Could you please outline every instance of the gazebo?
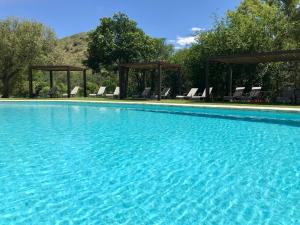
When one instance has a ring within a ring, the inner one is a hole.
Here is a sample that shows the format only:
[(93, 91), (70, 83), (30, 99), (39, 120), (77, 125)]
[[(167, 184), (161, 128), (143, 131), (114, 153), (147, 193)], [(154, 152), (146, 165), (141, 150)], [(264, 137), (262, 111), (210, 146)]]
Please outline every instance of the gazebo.
[(300, 49), (296, 49), (298, 50), (286, 50), (269, 52), (255, 53), (243, 54), (224, 56), (217, 56), (209, 57), (206, 62), (205, 77), (206, 97), (207, 95), (206, 99), (209, 100), (209, 76), (210, 78), (209, 69), (209, 64), (212, 63), (222, 63), (228, 65), (229, 71), (229, 96), (232, 96), (232, 65), (235, 64), (255, 64), (262, 63), (279, 62), (300, 61)]
[(75, 66), (65, 65), (33, 65), (29, 67), (28, 75), (29, 85), (29, 94), (30, 98), (33, 98), (33, 70), (49, 71), (50, 81), (50, 88), (53, 88), (53, 72), (56, 71), (66, 71), (67, 73), (67, 90), (68, 98), (72, 97), (71, 96), (71, 71), (82, 71), (83, 75), (83, 83), (84, 97), (87, 97), (86, 82), (86, 68), (79, 67)]
[(127, 96), (128, 76), (130, 68), (131, 69), (139, 70), (143, 71), (148, 70), (152, 71), (156, 71), (156, 85), (155, 83), (156, 88), (157, 100), (160, 101), (161, 99), (161, 74), (163, 69), (168, 70), (177, 70), (180, 75), (181, 66), (175, 64), (169, 63), (162, 61), (156, 61), (158, 62), (137, 63), (132, 63), (120, 64), (119, 67), (119, 77), (120, 95), (120, 99), (125, 99)]

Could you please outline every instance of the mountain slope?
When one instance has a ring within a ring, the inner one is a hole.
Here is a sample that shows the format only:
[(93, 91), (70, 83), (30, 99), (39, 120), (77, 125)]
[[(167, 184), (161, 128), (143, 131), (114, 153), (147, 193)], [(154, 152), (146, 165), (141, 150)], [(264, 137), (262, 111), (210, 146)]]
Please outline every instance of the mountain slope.
[(80, 66), (84, 65), (82, 63), (86, 58), (86, 54), (88, 42), (88, 33), (84, 32), (82, 33), (81, 33), (66, 37), (58, 40), (58, 51), (59, 51), (61, 55), (63, 60), (63, 64)]

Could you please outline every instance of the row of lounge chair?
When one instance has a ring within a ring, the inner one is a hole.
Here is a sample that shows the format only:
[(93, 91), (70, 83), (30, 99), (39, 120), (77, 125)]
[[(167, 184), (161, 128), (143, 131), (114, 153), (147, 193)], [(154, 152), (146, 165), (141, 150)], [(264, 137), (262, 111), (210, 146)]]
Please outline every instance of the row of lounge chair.
[[(231, 96), (225, 96), (224, 99), (225, 101), (238, 100), (251, 100), (256, 98), (260, 95), (261, 87), (253, 87), (251, 91), (248, 94), (244, 95), (244, 93), (245, 87), (237, 87), (233, 95)], [(206, 88), (201, 95), (197, 95), (198, 89), (199, 88), (191, 88), (189, 92), (185, 95), (178, 95), (177, 94), (176, 99), (195, 99), (201, 100), (206, 98)], [(89, 94), (90, 97), (118, 97), (120, 93), (120, 88), (116, 87), (113, 93), (106, 93), (106, 88), (105, 86), (101, 86), (98, 91), (99, 92), (95, 93)], [(139, 95), (134, 95), (133, 98), (157, 98), (157, 95), (151, 95), (151, 87), (146, 87), (143, 92)], [(163, 98), (167, 98), (170, 96), (171, 88), (164, 88), (161, 92), (161, 97)], [(79, 90), (79, 86), (75, 86), (72, 90), (70, 94), (71, 96), (75, 96), (77, 95)], [(53, 87), (49, 92), (50, 96), (54, 95), (57, 91), (57, 87)], [(211, 95), (214, 87), (210, 87), (209, 92), (210, 97)], [(69, 95), (65, 93), (61, 96), (66, 97)]]
[[(106, 88), (105, 86), (101, 86), (98, 91), (99, 92), (95, 93), (89, 94), (89, 97), (118, 97), (120, 93), (120, 88), (116, 87), (114, 92), (112, 93), (106, 94)], [(176, 98), (179, 99), (196, 99), (200, 100), (206, 98), (206, 90), (205, 88), (202, 94), (203, 95), (196, 95), (198, 91), (198, 88), (192, 88), (187, 95), (181, 95), (183, 96), (177, 95)], [(157, 98), (157, 95), (151, 95), (151, 87), (146, 87), (143, 92), (139, 95), (134, 95), (133, 98), (138, 99)], [(165, 87), (161, 92), (161, 98), (166, 98), (170, 97), (171, 89), (172, 88)], [(72, 95), (70, 96), (76, 96), (79, 90), (79, 86), (75, 86), (72, 90), (70, 94)], [(49, 95), (54, 95), (57, 89), (56, 88), (50, 90)], [(209, 95), (213, 94), (212, 93), (213, 87), (210, 87), (209, 91)], [(65, 93), (64, 92), (63, 97), (67, 97), (68, 95), (69, 94)]]
[[(237, 87), (234, 92), (232, 96), (224, 96), (223, 100), (226, 101), (244, 101), (248, 102), (253, 101), (258, 101), (262, 99), (262, 87), (259, 87), (255, 86), (251, 88), (250, 92), (246, 93), (245, 92), (246, 87)], [(277, 97), (275, 101), (285, 103), (296, 102), (300, 102), (300, 90), (288, 89), (282, 93), (282, 97)], [(206, 89), (203, 90), (202, 94), (197, 94), (199, 89), (197, 88), (191, 88), (189, 92), (187, 94), (183, 95), (178, 95), (177, 94), (176, 99), (185, 99), (200, 100), (204, 100), (206, 97)], [(151, 95), (151, 89), (150, 87), (146, 87), (143, 92), (139, 95), (134, 95), (133, 98), (136, 99), (157, 98), (157, 95)], [(161, 93), (161, 98), (166, 98), (170, 97), (171, 88), (164, 88)], [(211, 99), (212, 95), (213, 87), (209, 87), (209, 96)]]
[[(120, 93), (120, 89), (118, 86), (113, 93), (107, 94), (105, 93), (106, 89), (106, 87), (101, 86), (98, 91), (98, 92), (93, 94), (89, 94), (90, 97), (118, 97)], [(134, 95), (133, 98), (141, 99), (142, 98), (146, 99), (147, 98), (157, 98), (157, 95), (151, 95), (151, 87), (146, 87), (142, 93), (138, 95)], [(170, 95), (171, 88), (164, 88), (161, 93), (161, 97), (164, 98), (168, 98)]]
[[(159, 96), (155, 95), (151, 95), (151, 87), (146, 87), (141, 94), (137, 95), (135, 95), (131, 96), (135, 99), (143, 99), (152, 98), (156, 98)], [(165, 87), (167, 88), (163, 88), (163, 90), (161, 92), (161, 98), (169, 98), (171, 93), (171, 88)]]
[[(57, 95), (58, 89), (55, 85), (54, 87), (53, 87), (49, 90), (48, 95), (52, 97), (53, 96)], [(78, 95), (77, 94), (79, 90), (79, 86), (75, 86), (70, 93), (71, 97), (72, 96)], [(67, 93), (63, 93), (62, 96), (63, 97), (68, 97), (68, 94)]]
[[(187, 95), (177, 95), (176, 98), (179, 99), (190, 99), (201, 100), (206, 98), (206, 90), (205, 88), (202, 94), (203, 95), (196, 95), (198, 91), (198, 88), (192, 88), (188, 93)], [(209, 96), (211, 96), (213, 89), (213, 87), (210, 87), (209, 90)]]
[[(258, 99), (261, 93), (261, 87), (252, 87), (251, 91), (249, 93), (245, 94), (245, 87), (237, 87), (235, 91), (232, 96), (224, 96), (224, 100), (227, 101), (232, 101), (237, 100), (248, 101)], [(187, 95), (179, 95), (175, 97), (178, 99), (197, 99), (201, 100), (206, 98), (206, 90), (205, 88), (202, 94), (203, 95), (196, 95), (198, 91), (198, 88), (192, 88)], [(210, 87), (209, 90), (209, 97), (211, 97), (213, 89), (213, 87)]]
[[(232, 96), (224, 96), (224, 100), (226, 101), (241, 100), (247, 101), (249, 100), (253, 100), (258, 98), (261, 92), (261, 87), (252, 87), (251, 91), (250, 92), (246, 94), (244, 93), (245, 89), (245, 87), (237, 87), (235, 91)], [(197, 95), (198, 89), (199, 88), (193, 88), (185, 95), (177, 95), (176, 98), (179, 99), (197, 99), (201, 100), (206, 98), (206, 90), (205, 88), (202, 94), (203, 95)], [(213, 87), (210, 87), (209, 90), (209, 97), (211, 97), (213, 89)]]
[[(197, 100), (205, 99), (206, 97), (206, 90), (205, 88), (202, 94), (203, 95), (197, 95), (198, 89), (199, 88), (191, 88), (191, 90), (185, 95), (177, 95), (176, 98), (179, 99), (193, 99)], [(140, 95), (136, 95), (132, 97), (136, 99), (157, 98), (157, 95), (151, 95), (151, 89), (150, 87), (146, 87), (143, 92)], [(171, 89), (166, 87), (161, 92), (161, 98), (166, 98), (170, 97)], [(209, 95), (211, 96), (213, 88), (214, 87), (210, 87), (209, 91)]]
[[(245, 93), (245, 87), (237, 87), (234, 92), (232, 96), (224, 96), (223, 101), (247, 101), (258, 100), (262, 98), (261, 87), (253, 87), (249, 93)], [(296, 103), (300, 103), (300, 91), (294, 88), (288, 87), (282, 90), (281, 96), (277, 96), (274, 100), (280, 103), (290, 103), (294, 102)], [(175, 99), (185, 99), (202, 100), (206, 98), (206, 90), (205, 88), (201, 95), (197, 95), (198, 91), (198, 88), (191, 88), (189, 92), (185, 95), (177, 95)], [(120, 88), (116, 87), (113, 93), (106, 93), (106, 86), (101, 86), (97, 93), (88, 94), (91, 97), (109, 97), (111, 98), (118, 97), (120, 93)], [(146, 87), (143, 92), (139, 95), (134, 95), (133, 98), (138, 99), (157, 98), (157, 95), (151, 95), (151, 87)], [(171, 88), (165, 87), (161, 92), (161, 98), (170, 98)], [(52, 97), (53, 96), (57, 95), (58, 88), (54, 86), (54, 87), (50, 89), (48, 95)], [(79, 86), (75, 86), (70, 93), (72, 97), (77, 95), (79, 90)], [(212, 96), (213, 87), (210, 87), (209, 92), (209, 96)], [(66, 97), (69, 95), (65, 93), (61, 96)]]
[(90, 97), (112, 97), (110, 98), (118, 97), (120, 93), (120, 88), (118, 87), (116, 87), (113, 93), (106, 93), (106, 88), (105, 86), (101, 86), (98, 91), (97, 93), (89, 94)]
[(244, 95), (245, 90), (245, 87), (237, 87), (235, 90), (235, 91), (232, 96), (224, 96), (224, 101), (233, 101), (237, 100), (244, 101), (249, 101), (258, 99), (260, 96), (262, 87), (252, 87), (251, 91), (249, 93), (245, 94)]
[[(106, 87), (101, 86), (98, 91), (97, 93), (93, 94), (89, 94), (90, 97), (109, 97), (118, 97), (120, 93), (120, 88), (118, 87), (116, 87), (114, 92), (112, 93), (105, 93), (106, 91)], [(79, 86), (75, 86), (71, 91), (70, 94), (72, 97), (77, 95), (79, 91), (80, 87)], [(57, 87), (54, 87), (50, 89), (48, 93), (49, 96), (53, 96), (56, 95), (57, 91), (58, 91)], [(63, 92), (62, 97), (68, 97), (68, 94)]]
[[(275, 102), (280, 103), (300, 103), (300, 92), (299, 88), (298, 90), (292, 87), (286, 87), (279, 93), (281, 94), (276, 93), (274, 97), (272, 92), (265, 92), (268, 93), (267, 99), (271, 99)], [(251, 91), (249, 93), (245, 94), (244, 93), (245, 87), (237, 87), (231, 99), (229, 97), (229, 99), (225, 97), (224, 100), (236, 100), (245, 101), (260, 100), (262, 99), (264, 94), (263, 94), (261, 90), (263, 88), (259, 87), (252, 87)]]

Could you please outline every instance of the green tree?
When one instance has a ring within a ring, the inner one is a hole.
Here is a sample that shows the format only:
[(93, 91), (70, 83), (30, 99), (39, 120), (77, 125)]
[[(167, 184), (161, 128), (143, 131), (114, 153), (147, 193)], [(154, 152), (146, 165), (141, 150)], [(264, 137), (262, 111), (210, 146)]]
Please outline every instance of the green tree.
[[(197, 43), (192, 46), (185, 58), (184, 63), (185, 70), (192, 74), (188, 76), (194, 85), (204, 89), (204, 80), (205, 69), (204, 64), (208, 56), (221, 55), (227, 55), (243, 53), (258, 52), (287, 49), (291, 49), (295, 48), (295, 41), (286, 37), (290, 32), (289, 20), (287, 18), (286, 8), (280, 3), (258, 0), (243, 0), (238, 8), (232, 11), (228, 11), (225, 17), (220, 20), (216, 20), (214, 27), (209, 31), (200, 33), (197, 39)], [(276, 79), (276, 75), (270, 75), (270, 71), (280, 71), (284, 69), (276, 64), (277, 70), (273, 70), (274, 64), (262, 65), (240, 65), (234, 66), (234, 72), (233, 76), (235, 85), (244, 85), (247, 87), (254, 85), (261, 85), (263, 82), (267, 89), (271, 89), (274, 82), (270, 82), (271, 79)], [(211, 76), (210, 81), (214, 88), (214, 93), (221, 96), (226, 93), (226, 74), (223, 72), (227, 70), (226, 65), (216, 64), (211, 64)]]
[[(174, 52), (173, 46), (167, 44), (165, 39), (161, 38), (153, 38), (145, 34), (143, 30), (138, 27), (136, 22), (132, 20), (126, 15), (122, 13), (118, 13), (110, 17), (101, 18), (100, 25), (95, 30), (89, 33), (89, 41), (88, 45), (86, 65), (91, 68), (94, 72), (101, 73), (102, 80), (101, 83), (110, 86), (114, 86), (107, 83), (115, 85), (116, 81), (115, 72), (118, 68), (118, 64), (136, 62), (148, 62), (162, 60), (167, 60)], [(136, 90), (141, 91), (145, 82), (144, 79), (146, 71), (131, 71), (129, 78), (129, 92)], [(149, 78), (153, 81), (153, 76), (149, 75), (154, 71), (147, 72)]]
[(54, 33), (50, 29), (45, 27), (41, 23), (28, 21), (27, 20), (21, 21), (19, 19), (9, 18), (8, 19), (0, 21), (0, 78), (3, 84), (2, 97), (6, 98), (9, 97), (11, 85), (17, 81), (25, 72), (26, 68), (33, 63), (45, 62), (51, 60), (50, 53), (55, 50), (56, 39)]
[(150, 58), (150, 61), (164, 60), (168, 60), (173, 56), (174, 52), (174, 46), (170, 44), (167, 43), (165, 38), (153, 38), (154, 46), (154, 51), (152, 51), (152, 54)]
[(159, 59), (161, 55), (164, 59), (169, 53), (170, 46), (165, 45), (165, 41), (162, 39), (154, 39), (147, 35), (138, 27), (136, 22), (128, 18), (128, 16), (122, 13), (113, 14), (113, 17), (108, 17), (102, 18), (99, 26), (89, 34), (88, 55), (88, 59), (84, 63), (95, 71), (100, 72), (101, 66), (108, 67), (114, 66), (116, 69), (117, 63), (122, 63), (144, 61), (149, 61), (155, 58)]
[(299, 48), (300, 44), (300, 0), (265, 0), (265, 2), (271, 5), (276, 5), (284, 14), (284, 19), (286, 23), (287, 32), (285, 34), (285, 39), (289, 39), (288, 43), (290, 47)]

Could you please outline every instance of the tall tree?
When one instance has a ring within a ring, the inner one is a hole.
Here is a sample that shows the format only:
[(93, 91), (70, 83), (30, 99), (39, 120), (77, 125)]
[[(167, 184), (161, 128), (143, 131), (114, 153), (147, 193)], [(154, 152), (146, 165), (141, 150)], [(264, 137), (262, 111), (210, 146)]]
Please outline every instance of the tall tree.
[(271, 5), (274, 4), (278, 6), (284, 14), (284, 20), (286, 21), (286, 25), (287, 31), (285, 34), (285, 38), (289, 38), (289, 47), (299, 48), (300, 46), (300, 0), (266, 0), (264, 1)]
[[(290, 26), (287, 17), (286, 7), (279, 1), (275, 2), (259, 0), (243, 0), (237, 9), (228, 12), (224, 18), (216, 21), (215, 26), (210, 30), (199, 34), (197, 43), (190, 48), (188, 53), (184, 62), (185, 71), (192, 73), (188, 80), (192, 80), (194, 85), (204, 88), (204, 63), (208, 56), (217, 55), (226, 55), (242, 53), (258, 52), (287, 49), (293, 49), (296, 42), (287, 37), (290, 33)], [(266, 89), (272, 89), (270, 80), (275, 80), (280, 70), (278, 65), (276, 70), (272, 70), (272, 64), (263, 66), (250, 65), (234, 66), (234, 85), (244, 85), (249, 88), (252, 85), (259, 85), (263, 84)], [(226, 94), (226, 74), (223, 73), (228, 69), (221, 65), (215, 64), (211, 66), (211, 76), (210, 81), (213, 86), (216, 95)], [(269, 73), (271, 70), (276, 72)], [(269, 74), (267, 78), (265, 74)]]
[(100, 71), (101, 66), (107, 67), (112, 66), (116, 66), (118, 63), (135, 62), (149, 59), (154, 57), (156, 52), (157, 47), (161, 42), (152, 38), (147, 35), (138, 27), (136, 22), (128, 18), (126, 14), (121, 13), (113, 14), (113, 17), (108, 17), (102, 18), (99, 26), (93, 31), (89, 35), (88, 54), (88, 58), (85, 64), (96, 71)]
[(169, 57), (172, 57), (174, 53), (174, 47), (172, 44), (168, 44), (165, 38), (155, 38), (153, 39), (155, 48), (154, 54), (150, 57), (153, 57), (149, 60), (167, 60), (171, 58)]
[(41, 23), (28, 21), (27, 20), (21, 21), (19, 19), (9, 18), (8, 19), (0, 21), (0, 76), (3, 86), (3, 90), (2, 97), (6, 98), (9, 97), (11, 81), (17, 79), (25, 70), (29, 64), (36, 62), (45, 61), (48, 56), (55, 48), (56, 39), (54, 33), (50, 29), (45, 27)]

